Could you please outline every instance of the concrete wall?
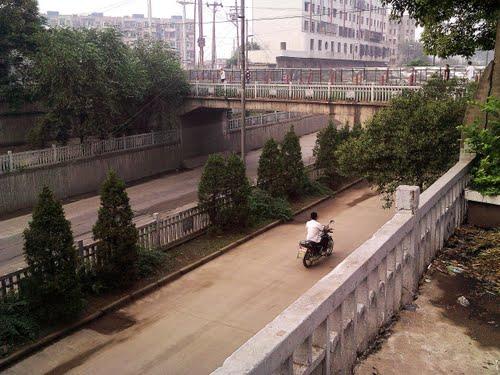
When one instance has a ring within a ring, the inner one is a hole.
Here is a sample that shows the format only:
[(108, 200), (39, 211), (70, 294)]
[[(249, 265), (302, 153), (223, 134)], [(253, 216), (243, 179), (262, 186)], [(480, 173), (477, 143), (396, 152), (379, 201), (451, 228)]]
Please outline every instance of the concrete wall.
[(206, 109), (200, 108), (188, 113), (181, 117), (182, 128), (181, 132), (182, 146), (182, 155), (183, 159), (195, 158), (196, 157), (225, 151), (225, 147), (223, 131), (226, 127), (227, 117), (227, 110), (223, 109)]
[(64, 199), (81, 194), (97, 192), (109, 169), (115, 170), (121, 178), (128, 182), (170, 171), (180, 167), (180, 150), (178, 146), (167, 146), (163, 145), (140, 150), (116, 153), (84, 160), (8, 174), (0, 176), (0, 215), (31, 207), (35, 204), (39, 192), (45, 184), (50, 187), (59, 199)]
[(29, 104), (21, 106), (18, 110), (11, 110), (6, 103), (0, 103), (0, 146), (6, 146), (17, 145), (25, 143), (30, 129), (35, 126), (42, 113), (39, 108), (33, 105)]
[[(270, 124), (248, 128), (247, 131), (247, 150), (253, 150), (263, 147), (265, 143), (268, 139), (273, 138), (280, 143), (293, 124), (296, 135), (301, 136), (313, 133), (325, 128), (328, 124), (328, 116), (320, 115), (310, 116), (305, 118), (293, 120), (276, 124)], [(239, 152), (241, 148), (241, 134), (238, 129), (229, 131), (226, 136), (227, 146), (227, 150), (234, 152)]]

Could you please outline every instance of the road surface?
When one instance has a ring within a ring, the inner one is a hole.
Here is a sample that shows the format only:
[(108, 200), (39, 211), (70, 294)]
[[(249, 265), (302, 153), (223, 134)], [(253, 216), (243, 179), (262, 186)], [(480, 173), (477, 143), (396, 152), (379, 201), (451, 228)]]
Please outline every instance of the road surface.
[(361, 184), (316, 207), (321, 222), (335, 217), (334, 233), (335, 245), (333, 256), (307, 270), (296, 257), (297, 242), (304, 236), (307, 214), (299, 215), (293, 222), (279, 226), (257, 237), (124, 308), (99, 320), (6, 370), (6, 374), (145, 374), (208, 374), (222, 364), (223, 360), (269, 322), (374, 233), (394, 213), (382, 209), (380, 199), (365, 186)]
[[(131, 204), (135, 214), (135, 222), (139, 225), (151, 219), (151, 214), (175, 209), (196, 201), (198, 184), (202, 171), (201, 167), (187, 171), (163, 176), (132, 186), (127, 189)], [(23, 243), (22, 233), (31, 218), (31, 214), (0, 220), (0, 274), (7, 274), (25, 266), (24, 257), (22, 253)], [(90, 240), (92, 227), (97, 219), (97, 213), (100, 202), (97, 194), (91, 197), (78, 200), (64, 205), (66, 217), (71, 221), (73, 233), (75, 240)], [(304, 162), (309, 163), (312, 159), (313, 149), (316, 138), (316, 133), (304, 136), (300, 139)], [(247, 174), (252, 179), (256, 177), (258, 162), (261, 150), (251, 151), (247, 156)]]

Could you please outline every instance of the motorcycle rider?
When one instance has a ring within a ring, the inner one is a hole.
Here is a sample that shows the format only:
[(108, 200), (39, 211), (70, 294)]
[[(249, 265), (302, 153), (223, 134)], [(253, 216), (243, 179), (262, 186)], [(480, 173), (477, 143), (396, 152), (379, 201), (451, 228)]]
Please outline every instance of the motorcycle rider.
[(311, 241), (314, 245), (314, 250), (315, 248), (316, 253), (323, 251), (327, 248), (328, 244), (328, 237), (322, 238), (322, 234), (325, 226), (321, 224), (317, 221), (319, 215), (315, 212), (312, 212), (310, 216), (311, 220), (306, 223), (306, 228), (307, 232), (306, 239), (307, 241)]

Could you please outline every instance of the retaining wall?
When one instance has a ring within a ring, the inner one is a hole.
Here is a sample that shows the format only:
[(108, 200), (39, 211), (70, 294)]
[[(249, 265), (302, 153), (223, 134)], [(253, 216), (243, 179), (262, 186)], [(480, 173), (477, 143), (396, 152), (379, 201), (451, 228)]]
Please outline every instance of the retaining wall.
[[(252, 150), (262, 148), (267, 140), (272, 138), (280, 143), (293, 124), (295, 132), (298, 136), (301, 136), (314, 133), (324, 128), (328, 125), (328, 116), (320, 115), (316, 115), (298, 119), (293, 119), (289, 121), (279, 123), (269, 124), (251, 127), (246, 129), (246, 134), (247, 138), (246, 143), (248, 150)], [(240, 129), (235, 129), (233, 130), (229, 130), (226, 135), (228, 151), (235, 152), (239, 152), (241, 148), (241, 134)]]
[(64, 199), (81, 194), (97, 192), (107, 173), (111, 169), (115, 170), (122, 179), (129, 182), (152, 176), (179, 168), (181, 163), (181, 154), (179, 146), (160, 145), (134, 151), (119, 152), (83, 160), (0, 175), (0, 215), (31, 207), (35, 204), (38, 194), (43, 186), (47, 185), (53, 190), (57, 198)]

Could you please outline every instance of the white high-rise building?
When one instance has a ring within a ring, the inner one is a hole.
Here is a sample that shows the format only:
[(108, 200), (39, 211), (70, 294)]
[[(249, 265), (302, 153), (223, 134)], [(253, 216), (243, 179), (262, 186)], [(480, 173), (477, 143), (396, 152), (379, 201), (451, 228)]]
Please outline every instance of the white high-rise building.
[(261, 47), (261, 51), (250, 51), (249, 58), (253, 64), (275, 64), (279, 67), (330, 67), (353, 66), (383, 66), (389, 64), (390, 52), (387, 37), (389, 25), (389, 10), (381, 5), (381, 0), (289, 0), (285, 1), (253, 0), (253, 13), (252, 32), (254, 39)]

